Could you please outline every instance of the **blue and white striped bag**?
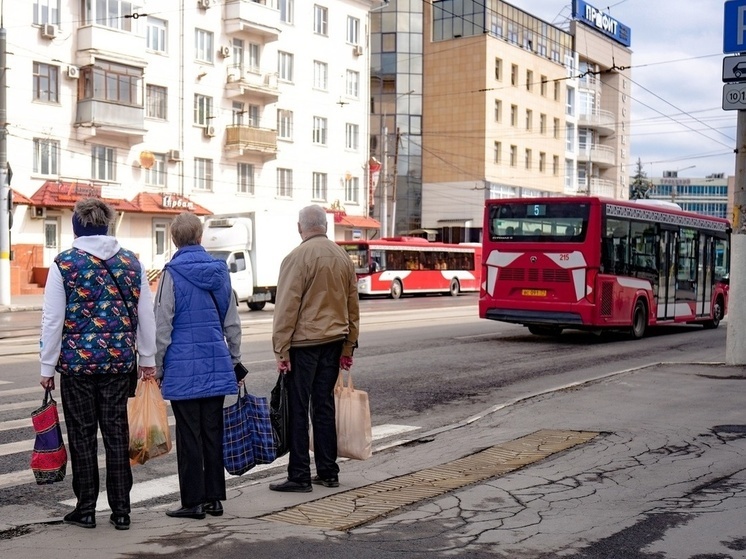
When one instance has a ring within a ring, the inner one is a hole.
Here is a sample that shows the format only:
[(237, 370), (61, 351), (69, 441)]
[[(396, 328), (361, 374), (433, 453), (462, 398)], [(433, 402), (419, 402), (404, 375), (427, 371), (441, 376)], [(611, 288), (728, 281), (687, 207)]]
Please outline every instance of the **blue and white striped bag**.
[(241, 387), (237, 401), (233, 404), (223, 409), (224, 424), (223, 441), (223, 460), (226, 471), (232, 475), (241, 475), (251, 469), (258, 464), (268, 464), (274, 461), (276, 454), (270, 419), (270, 412), (267, 398), (259, 397), (249, 394)]

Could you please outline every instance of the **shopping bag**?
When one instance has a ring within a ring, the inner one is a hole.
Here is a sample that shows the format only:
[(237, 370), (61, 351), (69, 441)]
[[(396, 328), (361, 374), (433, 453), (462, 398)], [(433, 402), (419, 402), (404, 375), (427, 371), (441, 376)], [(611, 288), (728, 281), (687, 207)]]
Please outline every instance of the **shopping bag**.
[(345, 372), (341, 370), (334, 389), (336, 411), (337, 453), (338, 457), (364, 460), (372, 456), (372, 429), (368, 395), (365, 391), (355, 389), (353, 383), (351, 372), (347, 372), (347, 383), (345, 383)]
[(270, 414), (270, 408), (267, 398), (255, 396), (247, 392), (243, 398), (244, 402), (244, 412), (249, 421), (251, 441), (254, 457), (256, 464), (269, 464), (275, 461), (276, 457), (276, 450)]
[(143, 464), (150, 459), (166, 454), (171, 450), (172, 444), (167, 414), (166, 404), (161, 394), (160, 388), (154, 378), (146, 378), (138, 381), (135, 397), (128, 400), (127, 406), (129, 426), (129, 453), (131, 465), (138, 464)]
[(289, 452), (289, 420), (288, 399), (285, 373), (279, 373), (275, 387), (272, 389), (270, 399), (270, 416), (276, 453), (276, 459)]
[(256, 465), (252, 442), (250, 420), (249, 416), (246, 412), (246, 403), (244, 399), (245, 389), (241, 387), (237, 401), (233, 404), (223, 409), (223, 461), (225, 469), (229, 474), (239, 476), (248, 471)]
[(31, 416), (33, 425), (36, 435), (30, 463), (37, 484), (48, 484), (64, 480), (66, 474), (67, 454), (63, 441), (57, 406), (50, 389), (46, 389), (41, 407), (34, 411)]

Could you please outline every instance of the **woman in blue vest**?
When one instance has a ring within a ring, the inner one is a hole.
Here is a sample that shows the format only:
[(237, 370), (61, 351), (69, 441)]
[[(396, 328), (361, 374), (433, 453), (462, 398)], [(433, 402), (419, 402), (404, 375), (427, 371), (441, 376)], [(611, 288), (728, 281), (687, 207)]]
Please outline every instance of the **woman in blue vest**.
[(201, 245), (202, 223), (193, 213), (182, 213), (176, 217), (171, 225), (172, 240), (178, 249), (162, 273), (155, 303), (156, 331), (156, 378), (161, 378), (161, 388), (164, 399), (170, 400), (176, 422), (176, 442), (181, 508), (165, 512), (168, 516), (201, 519), (207, 514), (218, 516), (223, 514), (222, 502), (226, 497), (222, 448), (223, 430), (223, 404), (226, 395), (236, 394), (238, 387), (233, 366), (240, 362), (241, 327), (226, 263), (212, 258)]

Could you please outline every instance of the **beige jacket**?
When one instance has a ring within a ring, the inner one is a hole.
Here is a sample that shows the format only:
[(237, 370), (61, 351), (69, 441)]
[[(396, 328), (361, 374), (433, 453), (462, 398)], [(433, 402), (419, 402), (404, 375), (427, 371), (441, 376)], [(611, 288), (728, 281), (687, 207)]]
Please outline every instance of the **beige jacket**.
[(357, 344), (359, 332), (359, 306), (356, 276), (352, 262), (344, 250), (324, 235), (317, 235), (304, 241), (283, 260), (279, 274), (273, 322), (273, 347), (277, 360), (289, 361), (289, 347), (313, 346), (344, 340), (342, 356), (351, 356)]

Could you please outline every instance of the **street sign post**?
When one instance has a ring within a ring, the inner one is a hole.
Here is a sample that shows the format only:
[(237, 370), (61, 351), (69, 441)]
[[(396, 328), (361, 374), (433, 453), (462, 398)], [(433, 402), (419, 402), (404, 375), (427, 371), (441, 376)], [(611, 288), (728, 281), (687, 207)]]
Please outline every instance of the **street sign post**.
[(724, 84), (723, 91), (722, 106), (723, 110), (746, 110), (746, 83), (734, 83), (732, 84)]
[(724, 42), (723, 53), (728, 54), (746, 52), (746, 0), (727, 0), (724, 5)]

